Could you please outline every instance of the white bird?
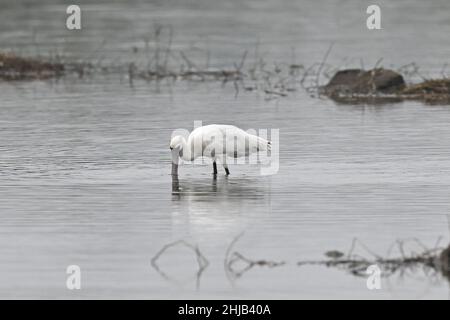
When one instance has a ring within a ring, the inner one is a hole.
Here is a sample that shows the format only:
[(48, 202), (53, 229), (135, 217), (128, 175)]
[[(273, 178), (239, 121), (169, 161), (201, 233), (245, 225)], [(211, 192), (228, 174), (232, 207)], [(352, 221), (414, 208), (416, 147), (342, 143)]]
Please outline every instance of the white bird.
[(271, 142), (255, 135), (250, 134), (241, 129), (231, 125), (212, 124), (196, 128), (190, 134), (187, 139), (180, 135), (175, 136), (171, 139), (170, 146), (172, 154), (172, 175), (178, 175), (178, 164), (180, 158), (187, 161), (192, 161), (199, 157), (210, 157), (213, 161), (213, 174), (217, 176), (217, 167), (216, 160), (220, 160), (225, 170), (227, 176), (230, 174), (226, 160), (227, 157), (235, 158), (248, 156), (253, 153), (257, 152), (270, 150), (271, 146)]

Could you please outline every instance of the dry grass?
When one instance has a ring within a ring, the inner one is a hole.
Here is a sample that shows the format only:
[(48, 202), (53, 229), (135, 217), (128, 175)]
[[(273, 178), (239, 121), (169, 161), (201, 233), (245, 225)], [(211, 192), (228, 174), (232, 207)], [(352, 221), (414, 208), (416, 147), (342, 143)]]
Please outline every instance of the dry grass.
[[(105, 63), (100, 57), (95, 63), (95, 56), (88, 61), (76, 62), (62, 56), (43, 58), (29, 58), (10, 53), (0, 53), (0, 81), (48, 79), (57, 77), (75, 75), (81, 78), (97, 75), (119, 75), (121, 80), (125, 76), (130, 86), (139, 80), (161, 84), (163, 81), (169, 85), (175, 81), (194, 81), (198, 82), (215, 81), (221, 82), (223, 87), (229, 84), (234, 88), (236, 96), (242, 91), (263, 93), (267, 100), (276, 99), (287, 96), (293, 92), (304, 89), (313, 95), (320, 75), (328, 78), (331, 66), (323, 61), (308, 67), (296, 63), (294, 54), (291, 62), (276, 63), (268, 62), (264, 59), (264, 53), (260, 52), (258, 45), (254, 48), (254, 52), (244, 51), (241, 55), (237, 54), (237, 59), (228, 66), (222, 67), (213, 66), (209, 49), (190, 48), (185, 51), (173, 47), (173, 32), (171, 27), (165, 27), (157, 25), (143, 42), (142, 46), (135, 46), (131, 48), (128, 56)], [(204, 59), (205, 63), (199, 63)]]
[(450, 78), (445, 78), (443, 79), (438, 79), (426, 80), (420, 83), (411, 85), (407, 87), (398, 94), (407, 99), (423, 100), (424, 101), (431, 104), (450, 104)]
[[(196, 47), (189, 48), (184, 51), (173, 47), (174, 32), (171, 27), (156, 25), (140, 46), (130, 47), (130, 55), (104, 63), (98, 49), (88, 61), (74, 62), (60, 56), (45, 58), (25, 58), (12, 53), (0, 53), (0, 81), (48, 79), (72, 75), (80, 78), (104, 75), (119, 74), (121, 79), (126, 78), (131, 87), (137, 81), (155, 82), (159, 84), (163, 81), (169, 85), (176, 81), (194, 81), (199, 82), (214, 81), (221, 82), (224, 87), (229, 84), (234, 88), (236, 97), (241, 91), (262, 93), (266, 100), (279, 99), (297, 91), (302, 90), (312, 97), (320, 97), (323, 92), (321, 83), (330, 79), (338, 70), (347, 69), (349, 62), (345, 58), (342, 66), (333, 66), (327, 62), (333, 46), (329, 46), (320, 62), (307, 66), (297, 62), (294, 49), (291, 60), (279, 63), (267, 62), (257, 43), (253, 52), (247, 51), (236, 55), (236, 61), (225, 67), (214, 67), (211, 62), (211, 54), (209, 50)], [(351, 103), (384, 104), (410, 99), (436, 104), (450, 104), (450, 80), (445, 72), (446, 66), (442, 69), (442, 79), (428, 80), (420, 74), (417, 64), (411, 63), (398, 68), (397, 72), (410, 80), (421, 79), (421, 83), (409, 85), (389, 93), (370, 92), (366, 94), (347, 92), (336, 94), (324, 94), (339, 103)], [(372, 69), (380, 69), (383, 59), (379, 59)], [(364, 69), (364, 62), (360, 60), (361, 69)]]

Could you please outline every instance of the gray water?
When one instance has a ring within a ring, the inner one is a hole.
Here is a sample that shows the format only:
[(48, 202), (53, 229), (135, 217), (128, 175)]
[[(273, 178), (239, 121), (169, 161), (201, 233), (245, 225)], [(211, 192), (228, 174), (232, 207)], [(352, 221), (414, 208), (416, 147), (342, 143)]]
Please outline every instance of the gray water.
[[(240, 92), (236, 97), (233, 86), (212, 82), (177, 82), (170, 86), (136, 82), (133, 87), (115, 76), (93, 79), (0, 83), (0, 298), (421, 298), (448, 298), (448, 281), (430, 279), (420, 272), (383, 280), (381, 290), (367, 290), (365, 278), (356, 278), (343, 271), (319, 266), (297, 267), (297, 261), (322, 259), (325, 251), (334, 249), (346, 252), (355, 236), (378, 254), (384, 254), (397, 239), (417, 238), (432, 248), (440, 235), (447, 244), (450, 183), (450, 107), (408, 102), (375, 106), (340, 105), (326, 99), (312, 98), (300, 90), (285, 98), (269, 101), (259, 92)], [(383, 3), (383, 31), (369, 32), (365, 27), (365, 5), (355, 1), (305, 3), (285, 0), (260, 2), (191, 2), (163, 1), (86, 5), (84, 30), (75, 34), (64, 29), (64, 6), (53, 1), (21, 6), (21, 2), (1, 2), (0, 49), (38, 55), (54, 51), (82, 59), (104, 55), (105, 59), (127, 61), (132, 46), (140, 44), (155, 22), (173, 26), (174, 46), (194, 53), (194, 59), (202, 59), (204, 51), (195, 56), (195, 46), (211, 51), (212, 65), (228, 65), (258, 41), (268, 60), (290, 59), (294, 46), (297, 61), (307, 64), (320, 60), (330, 43), (335, 42), (329, 63), (359, 64), (361, 57), (368, 66), (383, 56), (385, 66), (417, 62), (425, 75), (438, 75), (450, 53), (450, 46), (444, 39), (450, 30), (448, 1)], [(244, 129), (275, 128), (280, 129), (280, 170), (273, 176), (261, 176), (257, 165), (231, 165), (228, 179), (222, 173), (213, 181), (210, 164), (180, 166), (179, 189), (173, 191), (168, 144), (173, 129), (192, 129), (195, 120), (211, 123), (231, 123)], [(231, 241), (244, 232), (234, 249), (251, 258), (287, 262), (279, 268), (255, 267), (231, 283), (224, 269), (224, 257)], [(170, 279), (166, 279), (151, 266), (151, 259), (165, 244), (182, 239), (198, 247), (209, 262), (197, 286), (195, 255), (185, 247), (170, 248), (158, 263)], [(76, 264), (82, 270), (82, 290), (66, 289), (66, 266)]]

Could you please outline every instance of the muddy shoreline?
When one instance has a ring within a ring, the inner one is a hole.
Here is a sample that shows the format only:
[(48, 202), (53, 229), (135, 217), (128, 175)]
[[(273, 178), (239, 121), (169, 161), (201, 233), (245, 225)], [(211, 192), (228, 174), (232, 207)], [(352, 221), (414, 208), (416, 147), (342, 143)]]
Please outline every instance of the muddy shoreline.
[[(49, 59), (18, 56), (12, 53), (0, 53), (0, 81), (21, 81), (48, 80), (72, 76), (80, 78), (97, 74), (118, 74), (125, 75), (132, 86), (135, 80), (143, 80), (148, 82), (165, 80), (174, 81), (219, 81), (225, 84), (229, 82), (233, 84), (236, 91), (261, 91), (269, 98), (287, 97), (293, 91), (304, 90), (313, 97), (325, 96), (340, 104), (378, 104), (395, 103), (407, 100), (420, 101), (427, 104), (439, 104), (450, 105), (450, 78), (445, 77), (438, 79), (426, 79), (418, 83), (407, 83), (405, 75), (389, 69), (375, 68), (367, 71), (361, 69), (325, 70), (323, 63), (306, 67), (300, 64), (287, 64), (269, 69), (266, 62), (260, 61), (245, 68), (247, 52), (245, 52), (240, 62), (234, 64), (232, 68), (224, 69), (198, 68), (185, 54), (180, 53), (184, 61), (177, 69), (169, 69), (167, 61), (162, 64), (156, 62), (156, 68), (142, 68), (133, 62), (123, 65), (96, 65), (86, 62), (71, 62), (60, 59)], [(326, 85), (320, 85), (318, 81), (323, 72), (329, 80)]]

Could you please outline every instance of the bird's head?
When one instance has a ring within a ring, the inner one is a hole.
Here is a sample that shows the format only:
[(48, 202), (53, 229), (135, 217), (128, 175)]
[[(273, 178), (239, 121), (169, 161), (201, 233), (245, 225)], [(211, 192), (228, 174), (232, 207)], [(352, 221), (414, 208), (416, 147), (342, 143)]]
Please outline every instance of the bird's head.
[(178, 166), (179, 160), (183, 155), (183, 147), (184, 141), (185, 141), (183, 137), (179, 135), (175, 136), (171, 139), (169, 147), (171, 151), (172, 157), (172, 175), (177, 177), (178, 173)]
[(183, 137), (179, 135), (177, 135), (172, 138), (170, 142), (170, 150), (182, 150), (183, 142)]

